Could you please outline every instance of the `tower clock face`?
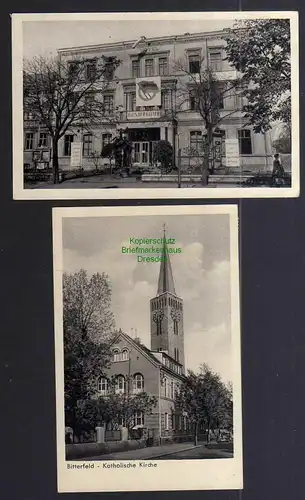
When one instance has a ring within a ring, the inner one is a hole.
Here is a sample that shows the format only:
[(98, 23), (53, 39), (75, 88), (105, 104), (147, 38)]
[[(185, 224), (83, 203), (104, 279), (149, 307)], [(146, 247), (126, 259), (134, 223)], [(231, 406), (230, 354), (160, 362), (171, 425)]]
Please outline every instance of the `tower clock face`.
[(153, 321), (157, 323), (158, 322), (162, 320), (164, 316), (164, 311), (162, 310), (158, 310), (153, 313)]
[(171, 312), (171, 316), (173, 320), (179, 322), (181, 318), (181, 314), (179, 310), (176, 309), (172, 309)]

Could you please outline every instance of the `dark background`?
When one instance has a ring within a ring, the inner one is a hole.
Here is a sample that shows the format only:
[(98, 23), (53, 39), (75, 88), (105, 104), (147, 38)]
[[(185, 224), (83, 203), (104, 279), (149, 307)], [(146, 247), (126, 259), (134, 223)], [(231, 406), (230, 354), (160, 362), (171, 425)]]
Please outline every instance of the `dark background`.
[[(162, 202), (145, 200), (101, 201), (12, 201), (11, 108), (11, 65), (10, 12), (24, 12), (138, 11), (281, 10), (300, 10), (300, 123), (304, 121), (304, 54), (302, 44), (304, 33), (304, 6), (295, 0), (234, 0), (189, 0), (186, 7), (181, 0), (167, 1), (156, 0), (153, 4), (133, 0), (127, 3), (122, 0), (89, 1), (69, 0), (27, 1), (26, 5), (15, 0), (1, 10), (0, 44), (1, 48), (0, 193), (0, 349), (3, 389), (1, 397), (0, 455), (2, 484), (0, 488), (3, 500), (53, 500), (58, 498), (56, 470), (55, 394), (53, 315), (51, 208), (55, 206), (126, 205), (156, 205)], [(305, 369), (304, 293), (305, 271), (305, 209), (303, 155), (304, 132), (301, 127), (301, 195), (299, 199), (208, 200), (207, 203), (239, 203), (241, 282), (244, 470), (244, 491), (145, 492), (146, 499), (191, 500), (305, 500), (305, 420), (304, 391)], [(108, 498), (142, 500), (144, 493), (68, 494), (70, 499)], [(202, 200), (181, 200), (186, 204), (200, 204)], [(168, 200), (161, 204), (180, 204), (179, 200)]]

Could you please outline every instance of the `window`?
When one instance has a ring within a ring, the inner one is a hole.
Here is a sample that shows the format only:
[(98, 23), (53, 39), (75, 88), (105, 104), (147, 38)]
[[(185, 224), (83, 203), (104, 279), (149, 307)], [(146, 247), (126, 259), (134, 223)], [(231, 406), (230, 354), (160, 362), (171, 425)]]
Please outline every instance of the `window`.
[(168, 58), (166, 57), (160, 57), (159, 60), (159, 75), (168, 75)]
[(141, 412), (136, 412), (134, 418), (134, 426), (143, 426), (144, 424), (144, 414)]
[(174, 413), (171, 415), (172, 425), (172, 430), (175, 430), (176, 428), (175, 422), (176, 418), (176, 416)]
[(170, 398), (174, 399), (174, 384), (173, 379), (170, 384)]
[(222, 54), (220, 50), (218, 51), (210, 51), (209, 56), (210, 64), (210, 68), (214, 71), (221, 71), (222, 69)]
[(93, 150), (93, 135), (91, 134), (84, 134), (83, 139), (83, 155), (86, 156), (90, 156)]
[(145, 76), (153, 76), (154, 72), (154, 70), (153, 66), (154, 60), (152, 59), (146, 59), (145, 62)]
[(114, 349), (113, 352), (113, 362), (121, 361), (120, 360), (120, 351), (118, 349)]
[(71, 143), (73, 142), (74, 138), (74, 137), (72, 134), (68, 134), (64, 136), (64, 156), (70, 156), (71, 154)]
[(202, 132), (200, 131), (191, 131), (190, 134), (190, 148), (195, 150), (195, 151), (199, 152), (203, 150), (203, 143)]
[(217, 99), (217, 109), (221, 110), (224, 109), (224, 90), (225, 90), (223, 86), (222, 85), (218, 85), (217, 88), (217, 94), (216, 94), (218, 98)]
[(252, 150), (251, 131), (248, 129), (240, 129), (242, 130), (238, 130), (239, 150), (241, 155), (248, 155), (252, 154)]
[(178, 363), (179, 361), (179, 352), (178, 348), (174, 348), (174, 358)]
[(108, 133), (104, 133), (103, 135), (102, 133), (102, 148), (103, 148), (108, 144), (110, 143), (112, 138), (112, 134)]
[(95, 94), (92, 92), (88, 92), (85, 96), (85, 105), (86, 109), (91, 109), (95, 99)]
[(162, 109), (167, 110), (171, 109), (170, 108), (170, 97), (169, 92), (164, 90), (165, 91), (161, 91), (161, 105)]
[(90, 81), (94, 79), (96, 76), (96, 62), (94, 61), (89, 61), (91, 62), (87, 62), (85, 66), (85, 77), (86, 81)]
[(34, 133), (30, 132), (25, 134), (25, 149), (28, 150), (32, 150), (33, 148)]
[(129, 353), (128, 349), (124, 348), (122, 351), (122, 361), (130, 360), (129, 359)]
[(174, 334), (177, 335), (178, 335), (178, 323), (175, 319), (174, 321)]
[(164, 426), (166, 431), (170, 430), (169, 429), (169, 424), (168, 413), (165, 413), (164, 416)]
[(104, 105), (104, 110), (105, 114), (111, 114), (113, 113), (114, 103), (114, 99), (113, 95), (109, 94), (110, 95), (104, 95), (103, 101)]
[(133, 60), (132, 63), (132, 78), (136, 78), (140, 77), (140, 60)]
[(136, 93), (130, 93), (130, 101), (129, 99), (130, 105), (130, 109), (131, 111), (135, 111), (136, 109)]
[(106, 377), (102, 377), (99, 379), (98, 386), (98, 390), (101, 395), (106, 395), (108, 392), (109, 387), (108, 383), (108, 379)]
[(38, 147), (47, 147), (48, 143), (48, 136), (46, 132), (40, 132), (39, 136)]
[(167, 397), (168, 387), (167, 389), (168, 383), (167, 378), (164, 378), (164, 396)]
[(199, 54), (195, 54), (193, 55), (189, 55), (188, 60), (189, 58), (189, 72), (192, 74), (200, 73), (200, 58)]
[(68, 72), (70, 77), (76, 76), (78, 72), (79, 68), (79, 64), (78, 63), (73, 61), (68, 63)]
[(134, 375), (133, 386), (133, 391), (134, 393), (138, 393), (144, 391), (144, 378), (142, 374), (139, 373)]
[(162, 323), (161, 319), (158, 319), (156, 324), (157, 326), (157, 335), (161, 335), (162, 333)]
[(125, 379), (123, 375), (119, 375), (116, 377), (115, 384), (115, 392), (118, 393), (124, 393), (125, 391)]
[(197, 111), (198, 109), (198, 99), (196, 99), (196, 97), (193, 91), (189, 93), (189, 109), (193, 111)]

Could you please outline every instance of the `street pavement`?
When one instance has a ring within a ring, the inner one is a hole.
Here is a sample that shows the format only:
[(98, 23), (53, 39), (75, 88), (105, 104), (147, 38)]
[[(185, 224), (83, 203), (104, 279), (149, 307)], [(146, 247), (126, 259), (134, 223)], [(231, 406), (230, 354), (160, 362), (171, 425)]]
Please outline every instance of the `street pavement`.
[[(176, 443), (160, 446), (156, 446), (122, 452), (118, 452), (109, 454), (104, 454), (99, 456), (87, 457), (85, 460), (99, 461), (122, 460), (154, 460), (193, 459), (229, 458), (233, 458), (233, 454), (220, 449), (216, 450), (208, 449), (205, 445), (201, 444), (195, 446), (191, 443)], [(79, 461), (83, 461), (84, 459), (76, 459)]]
[[(170, 188), (178, 188), (177, 183), (169, 182), (143, 182), (134, 178), (108, 178), (96, 176), (88, 177), (68, 180), (56, 185), (44, 182), (32, 184), (26, 184), (24, 188), (31, 189), (107, 189), (114, 188), (135, 189)], [(208, 184), (208, 186), (204, 186), (212, 189), (216, 187), (238, 187), (238, 185), (233, 183), (226, 183), (224, 184)], [(193, 183), (189, 182), (187, 183), (182, 183), (181, 188), (200, 188), (204, 187), (199, 183)]]

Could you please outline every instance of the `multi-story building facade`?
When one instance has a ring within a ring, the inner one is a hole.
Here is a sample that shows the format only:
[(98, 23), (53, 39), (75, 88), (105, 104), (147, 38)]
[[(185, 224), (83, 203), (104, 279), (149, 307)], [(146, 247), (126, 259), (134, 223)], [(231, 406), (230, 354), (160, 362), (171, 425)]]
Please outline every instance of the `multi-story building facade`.
[[(130, 41), (62, 49), (57, 52), (63, 61), (72, 62), (80, 59), (88, 61), (88, 72), (92, 71), (102, 56), (107, 57), (117, 57), (121, 62), (115, 73), (115, 78), (110, 82), (102, 96), (105, 113), (103, 122), (99, 127), (85, 130), (80, 126), (72, 126), (59, 143), (59, 162), (62, 169), (69, 169), (71, 164), (71, 144), (79, 141), (82, 145), (82, 168), (92, 168), (92, 152), (99, 154), (105, 145), (118, 135), (118, 129), (124, 130), (133, 146), (132, 163), (136, 168), (149, 169), (153, 164), (153, 148), (155, 143), (161, 139), (167, 140), (172, 144), (176, 161), (179, 148), (182, 156), (182, 167), (194, 165), (197, 161), (190, 161), (188, 150), (197, 151), (200, 158), (205, 130), (202, 117), (196, 109), (196, 104), (191, 89), (192, 82), (203, 66), (212, 70), (220, 86), (237, 78), (237, 73), (226, 59), (225, 40), (226, 30), (206, 33), (199, 33), (149, 38), (142, 37), (138, 42)], [(270, 168), (272, 161), (271, 134), (257, 134), (248, 126), (241, 110), (244, 99), (235, 91), (224, 95), (219, 104), (220, 122), (214, 138), (214, 153), (215, 166), (219, 168), (226, 165), (225, 146), (225, 139), (238, 139), (240, 163), (245, 170), (255, 171)], [(25, 164), (33, 148), (41, 149), (46, 143), (45, 130), (35, 127), (29, 130), (25, 123)], [(94, 103), (95, 96), (91, 93), (86, 98)], [(102, 159), (100, 165), (108, 165), (109, 159)]]
[(169, 256), (166, 251), (166, 245), (164, 242), (163, 255), (167, 255), (167, 260), (161, 261), (157, 293), (150, 301), (151, 333), (151, 349), (142, 344), (139, 338), (134, 339), (120, 330), (112, 346), (112, 362), (107, 374), (99, 379), (99, 394), (106, 397), (109, 392), (111, 381), (115, 381), (115, 393), (128, 393), (131, 398), (135, 395), (144, 392), (155, 397), (157, 402), (151, 413), (141, 413), (134, 416), (133, 427), (137, 429), (147, 429), (147, 435), (153, 437), (154, 441), (158, 442), (173, 438), (176, 434), (188, 436), (189, 431), (189, 423), (184, 415), (175, 408), (175, 394), (183, 380), (185, 371), (184, 356), (183, 299), (176, 294)]

